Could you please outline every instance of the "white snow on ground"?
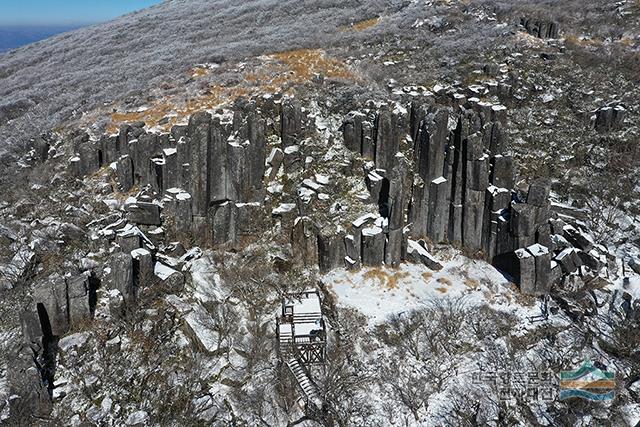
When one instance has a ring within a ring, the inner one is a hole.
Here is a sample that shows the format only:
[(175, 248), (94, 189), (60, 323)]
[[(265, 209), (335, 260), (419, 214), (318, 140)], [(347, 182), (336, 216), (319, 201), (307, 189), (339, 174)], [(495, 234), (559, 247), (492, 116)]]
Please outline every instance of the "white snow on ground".
[(441, 271), (433, 271), (422, 265), (405, 263), (396, 269), (383, 267), (379, 268), (371, 268), (365, 267), (358, 271), (335, 270), (323, 276), (322, 281), (337, 297), (339, 305), (356, 308), (370, 319), (370, 326), (383, 322), (388, 315), (420, 307), (432, 299), (446, 297), (463, 297), (466, 304), (490, 303), (495, 308), (515, 312), (521, 317), (534, 316), (540, 314), (539, 306), (535, 303), (529, 306), (515, 303), (515, 299), (522, 298), (504, 276), (489, 264), (483, 261), (469, 259), (452, 250), (435, 255), (444, 267)]

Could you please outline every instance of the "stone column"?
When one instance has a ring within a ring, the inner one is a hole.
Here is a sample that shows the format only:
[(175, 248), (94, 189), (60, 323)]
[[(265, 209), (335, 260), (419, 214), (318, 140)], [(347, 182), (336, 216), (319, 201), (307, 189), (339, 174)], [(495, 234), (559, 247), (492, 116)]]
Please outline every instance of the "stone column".
[(345, 266), (345, 254), (346, 254), (343, 235), (337, 234), (330, 234), (325, 231), (318, 234), (318, 260), (320, 272), (324, 274), (336, 268), (340, 268)]
[(430, 197), (428, 211), (430, 214), (430, 218), (427, 224), (427, 235), (435, 244), (446, 241), (447, 228), (449, 217), (450, 197), (451, 193), (450, 188), (449, 181), (443, 177), (439, 177), (430, 182), (430, 188), (429, 193)]
[(163, 176), (163, 188), (165, 191), (171, 188), (175, 188), (179, 186), (178, 173), (178, 159), (177, 150), (174, 148), (167, 148), (163, 150), (164, 167)]
[(281, 138), (283, 147), (287, 147), (297, 145), (302, 138), (302, 109), (300, 103), (296, 100), (287, 99), (282, 102), (281, 119)]
[(345, 147), (356, 153), (362, 153), (362, 123), (365, 115), (357, 111), (352, 111), (347, 116), (342, 126)]
[(123, 155), (118, 159), (117, 170), (117, 177), (120, 187), (123, 192), (128, 192), (132, 188), (134, 184), (133, 173), (133, 165), (131, 159), (129, 155)]
[(188, 127), (188, 136), (191, 144), (190, 175), (189, 192), (192, 198), (192, 202), (193, 216), (206, 217), (209, 203), (209, 191), (208, 187), (209, 177), (209, 157), (211, 141), (211, 115), (207, 113), (202, 112), (194, 114), (190, 117)]
[(362, 229), (362, 247), (361, 252), (362, 260), (362, 264), (366, 266), (379, 266), (383, 264), (385, 251), (385, 236), (381, 228), (375, 226)]
[(294, 220), (294, 225), (292, 229), (291, 236), (292, 253), (295, 261), (296, 261), (306, 267), (313, 267), (318, 265), (318, 254), (317, 231), (315, 226), (309, 217), (299, 217)]

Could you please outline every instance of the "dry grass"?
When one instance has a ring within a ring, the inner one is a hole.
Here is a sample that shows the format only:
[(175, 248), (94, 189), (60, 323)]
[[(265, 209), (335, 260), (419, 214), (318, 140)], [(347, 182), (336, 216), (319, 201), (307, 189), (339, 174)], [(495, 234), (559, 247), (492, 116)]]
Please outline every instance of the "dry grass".
[(464, 281), (464, 285), (473, 290), (475, 290), (479, 288), (480, 283), (477, 279), (467, 278)]
[(452, 281), (449, 279), (445, 277), (441, 277), (437, 279), (437, 282), (443, 284), (447, 286), (452, 286)]
[[(107, 131), (111, 133), (116, 133), (121, 124), (143, 121), (150, 127), (156, 127), (166, 133), (176, 124), (183, 121), (195, 112), (207, 110), (214, 110), (223, 106), (232, 104), (238, 97), (250, 97), (263, 94), (280, 92), (291, 95), (293, 88), (309, 83), (318, 76), (335, 79), (355, 81), (359, 78), (341, 60), (328, 56), (322, 49), (298, 49), (260, 57), (261, 64), (244, 72), (238, 84), (231, 86), (213, 85), (202, 91), (195, 97), (185, 100), (175, 98), (168, 98), (156, 101), (143, 111), (117, 111), (112, 113)], [(193, 77), (204, 77), (214, 72), (211, 68), (196, 66), (189, 71)]]
[(422, 277), (427, 284), (430, 283), (433, 277), (433, 273), (429, 271), (425, 271), (427, 272), (422, 273)]
[(443, 294), (448, 292), (448, 288), (443, 287), (439, 287), (435, 289), (437, 290), (437, 291)]
[(374, 280), (378, 281), (379, 285), (387, 289), (398, 289), (398, 281), (409, 277), (409, 273), (401, 271), (397, 271), (390, 273), (379, 267), (375, 267), (370, 269), (364, 274), (363, 278), (366, 280)]
[(191, 76), (195, 78), (202, 77), (207, 75), (210, 74), (211, 69), (204, 67), (195, 67), (190, 70), (190, 72)]
[(381, 19), (380, 17), (375, 17), (370, 19), (369, 19), (353, 23), (353, 24), (346, 26), (340, 28), (341, 31), (362, 31), (377, 25)]

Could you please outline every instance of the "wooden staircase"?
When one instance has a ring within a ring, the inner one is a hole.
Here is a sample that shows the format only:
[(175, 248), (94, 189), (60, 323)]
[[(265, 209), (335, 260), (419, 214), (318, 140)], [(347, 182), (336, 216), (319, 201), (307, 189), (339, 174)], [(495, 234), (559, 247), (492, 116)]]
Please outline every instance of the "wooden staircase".
[(306, 371), (296, 357), (291, 357), (287, 362), (287, 366), (292, 373), (300, 389), (308, 404), (314, 406), (318, 409), (322, 408), (322, 399), (321, 399), (316, 386), (311, 379)]

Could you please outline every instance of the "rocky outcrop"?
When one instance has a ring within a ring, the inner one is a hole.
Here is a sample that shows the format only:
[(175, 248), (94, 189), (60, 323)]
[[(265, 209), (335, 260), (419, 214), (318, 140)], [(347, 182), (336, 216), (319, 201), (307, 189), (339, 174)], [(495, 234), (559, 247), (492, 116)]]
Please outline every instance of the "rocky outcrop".
[(600, 108), (594, 112), (593, 121), (593, 125), (596, 131), (602, 133), (622, 129), (627, 114), (627, 110), (624, 105), (613, 103)]
[[(548, 293), (551, 285), (559, 281), (557, 272), (561, 269), (567, 274), (560, 261), (551, 261), (557, 255), (551, 223), (553, 219), (549, 201), (550, 181), (542, 179), (533, 180), (523, 200), (512, 189), (515, 183), (513, 158), (504, 153), (508, 145), (505, 129), (508, 123), (506, 107), (487, 103), (471, 96), (462, 105), (455, 129), (449, 132), (451, 109), (418, 102), (412, 104), (406, 127), (392, 126), (391, 106), (383, 105), (379, 111), (349, 112), (342, 126), (345, 146), (374, 161), (375, 166), (365, 171), (365, 181), (371, 195), (370, 203), (378, 203), (384, 226), (362, 235), (363, 227), (356, 227), (345, 241), (348, 265), (353, 268), (360, 264), (371, 265), (380, 264), (379, 249), (382, 244), (381, 234), (385, 235), (385, 264), (395, 265), (399, 260), (392, 253), (429, 265), (437, 266), (426, 258), (416, 243), (405, 244), (407, 235), (412, 243), (424, 237), (435, 243), (453, 243), (490, 261), (513, 277), (523, 292), (538, 295)], [(390, 129), (408, 132), (403, 138), (413, 139), (413, 174), (408, 209), (399, 214), (398, 209), (401, 203), (390, 209), (393, 199), (403, 197), (403, 185), (393, 185), (399, 164), (396, 159), (391, 170), (387, 170), (390, 160), (388, 149), (398, 149), (394, 142), (397, 138)], [(590, 259), (588, 242), (569, 228), (559, 233), (568, 244), (582, 250), (582, 258)], [(373, 126), (374, 144), (373, 156), (369, 156), (365, 129), (367, 122)], [(405, 231), (401, 231), (405, 216), (409, 221)], [(595, 259), (589, 263), (598, 267)], [(396, 113), (405, 111), (397, 108)]]
[[(514, 191), (514, 163), (507, 151), (508, 110), (505, 106), (480, 100), (481, 91), (470, 87), (468, 94), (456, 100), (456, 109), (416, 100), (408, 109), (394, 101), (347, 114), (341, 127), (345, 146), (364, 158), (364, 181), (369, 192), (368, 203), (378, 206), (378, 214), (368, 214), (351, 223), (315, 222), (307, 208), (315, 197), (331, 198), (325, 192), (330, 180), (323, 175), (302, 178), (297, 198), (283, 200), (279, 206), (271, 207), (271, 219), (290, 241), (294, 261), (308, 267), (317, 264), (323, 273), (335, 268), (385, 265), (396, 266), (407, 259), (437, 267), (414, 242), (423, 239), (435, 244), (451, 243), (494, 263), (519, 281), (523, 292), (543, 295), (557, 279), (557, 270), (570, 275), (578, 262), (598, 268), (598, 256), (588, 253), (592, 248), (588, 239), (570, 227), (554, 230), (549, 202), (550, 182), (540, 179), (532, 181), (524, 198)], [(283, 173), (292, 176), (304, 172), (313, 158), (302, 153), (305, 134), (305, 111), (296, 99), (284, 99), (278, 109), (271, 105), (268, 119), (253, 101), (239, 102), (234, 108), (232, 120), (226, 113), (197, 113), (190, 118), (188, 126), (175, 127), (169, 135), (148, 135), (140, 124), (122, 128), (117, 138), (103, 138), (100, 144), (90, 144), (85, 135), (77, 138), (86, 145), (77, 150), (77, 174), (89, 173), (106, 158), (117, 160), (117, 176), (123, 191), (139, 186), (149, 194), (164, 193), (161, 199), (142, 196), (128, 199), (124, 206), (129, 223), (142, 227), (170, 225), (169, 235), (195, 235), (198, 243), (224, 248), (239, 248), (258, 238), (268, 225), (265, 213), (270, 201), (263, 182), (276, 180)], [(145, 244), (142, 231), (126, 227), (115, 235), (123, 254), (116, 257), (112, 273), (120, 276), (117, 288), (126, 304), (136, 301), (135, 273), (129, 274), (130, 253)], [(279, 119), (279, 146), (272, 146), (267, 157), (267, 122)], [(568, 247), (580, 249), (582, 255), (561, 254)], [(269, 192), (281, 191), (275, 184)]]
[(520, 25), (530, 34), (536, 37), (544, 39), (554, 39), (558, 38), (559, 26), (557, 22), (548, 20), (540, 19), (536, 19), (523, 17), (520, 21)]

